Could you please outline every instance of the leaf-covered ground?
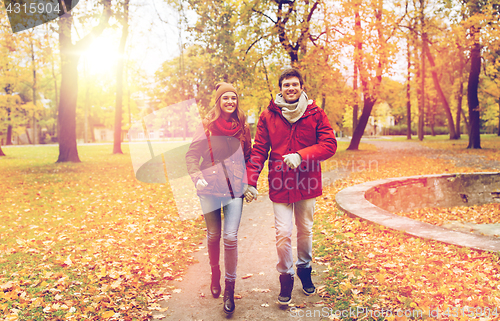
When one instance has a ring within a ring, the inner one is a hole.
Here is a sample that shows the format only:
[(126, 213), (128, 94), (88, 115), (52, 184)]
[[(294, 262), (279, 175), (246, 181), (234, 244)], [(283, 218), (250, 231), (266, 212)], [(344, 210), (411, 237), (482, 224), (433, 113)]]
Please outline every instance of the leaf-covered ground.
[[(453, 158), (445, 160), (418, 156), (421, 152), (381, 151), (377, 154), (367, 152), (356, 154), (356, 159), (377, 159), (377, 168), (355, 171), (346, 179), (338, 181), (325, 189), (323, 198), (318, 198), (315, 220), (315, 259), (328, 270), (327, 291), (323, 292), (325, 305), (330, 309), (329, 319), (362, 320), (448, 319), (465, 320), (472, 317), (487, 320), (500, 319), (500, 263), (498, 254), (477, 251), (413, 237), (346, 216), (337, 207), (335, 200), (336, 193), (346, 187), (365, 182), (384, 178), (453, 172), (457, 173), (481, 171), (474, 167), (456, 167)], [(455, 150), (442, 141), (439, 153), (452, 154), (458, 159), (462, 150)], [(497, 153), (500, 145), (497, 140), (492, 146), (490, 153)], [(474, 155), (481, 155), (486, 151), (468, 151)], [(463, 218), (470, 221), (476, 216), (470, 212), (471, 216)]]
[[(171, 191), (166, 185), (143, 184), (134, 179), (129, 155), (111, 155), (109, 146), (80, 146), (81, 164), (54, 164), (58, 147), (5, 147), (8, 157), (0, 159), (1, 182), (0, 209), (0, 315), (6, 320), (150, 320), (152, 310), (161, 311), (158, 301), (179, 290), (169, 286), (169, 280), (181, 278), (204, 234), (203, 220), (181, 221), (177, 217)], [(330, 319), (403, 320), (412, 314), (413, 319), (438, 319), (435, 315), (438, 308), (441, 319), (467, 319), (478, 316), (488, 319), (500, 319), (493, 314), (500, 313), (500, 287), (499, 256), (412, 237), (347, 217), (336, 207), (335, 194), (347, 186), (388, 177), (457, 172), (487, 171), (479, 160), (488, 158), (494, 163), (500, 144), (493, 139), (488, 149), (464, 152), (451, 144), (464, 142), (431, 141), (433, 149), (419, 150), (420, 143), (413, 142), (414, 150), (403, 152), (396, 150), (377, 150), (373, 145), (362, 145), (362, 151), (347, 152), (347, 142), (340, 142), (338, 155), (323, 164), (324, 169), (351, 172), (348, 177), (324, 188), (324, 197), (318, 198), (314, 232), (314, 259), (327, 270), (326, 286), (319, 289)], [(259, 184), (259, 192), (266, 192), (266, 173), (262, 173)], [(477, 215), (468, 213), (462, 219), (472, 222)], [(399, 311), (408, 313), (400, 318), (395, 312)]]
[(156, 302), (176, 290), (165, 286), (168, 280), (179, 278), (193, 258), (189, 254), (196, 249), (204, 234), (202, 220), (182, 221), (178, 219), (170, 188), (165, 185), (140, 183), (134, 178), (129, 155), (111, 155), (111, 145), (78, 147), (83, 162), (78, 164), (53, 164), (57, 157), (57, 146), (3, 148), (8, 156), (0, 159), (0, 170), (2, 174), (0, 204), (0, 314), (6, 320), (105, 320), (110, 318), (124, 320), (149, 320), (150, 310), (159, 306)]
[(417, 220), (436, 225), (442, 225), (447, 222), (452, 221), (458, 221), (466, 223), (483, 224), (491, 224), (500, 223), (500, 204), (491, 204), (471, 206), (464, 206), (448, 208), (437, 207), (433, 207), (418, 209), (411, 212), (397, 214)]

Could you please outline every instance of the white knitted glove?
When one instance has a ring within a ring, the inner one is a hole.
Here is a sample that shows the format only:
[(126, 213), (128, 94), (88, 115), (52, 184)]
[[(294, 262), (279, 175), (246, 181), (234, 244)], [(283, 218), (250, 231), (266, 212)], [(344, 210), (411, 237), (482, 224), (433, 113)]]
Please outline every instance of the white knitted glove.
[(196, 184), (196, 189), (200, 191), (204, 189), (208, 184), (206, 180), (204, 178), (200, 178), (200, 180), (199, 178)]
[(301, 154), (295, 153), (291, 154), (283, 155), (284, 161), (291, 169), (294, 169), (298, 167), (301, 163), (302, 159), (300, 155)]
[(250, 202), (255, 199), (256, 201), (258, 194), (258, 192), (256, 188), (248, 184), (244, 192), (245, 198), (247, 202)]

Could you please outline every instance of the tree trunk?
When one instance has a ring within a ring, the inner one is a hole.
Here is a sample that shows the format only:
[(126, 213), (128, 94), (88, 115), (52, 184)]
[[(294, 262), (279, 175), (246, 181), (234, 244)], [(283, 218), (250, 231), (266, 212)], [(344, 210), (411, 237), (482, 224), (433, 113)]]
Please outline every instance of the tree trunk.
[(418, 137), (420, 141), (422, 141), (424, 137), (424, 122), (425, 100), (425, 57), (424, 50), (422, 47), (421, 60), (421, 66), (420, 75), (421, 79), (420, 94), (419, 115), (418, 124)]
[[(59, 105), (58, 101), (59, 97), (57, 82), (57, 78), (55, 70), (55, 62), (54, 51), (51, 49), (55, 47), (55, 46), (56, 45), (50, 42), (50, 36), (47, 40), (47, 46), (50, 47), (49, 51), (50, 55), (51, 73), (54, 85), (54, 98), (53, 100), (55, 103), (53, 111), (54, 111), (53, 117), (57, 120), (57, 110)], [(58, 125), (56, 121), (52, 127), (52, 129), (48, 128), (48, 133), (53, 137), (57, 137), (57, 129), (56, 129)], [(48, 24), (46, 24), (46, 32), (50, 34), (50, 28)]]
[(431, 128), (431, 136), (436, 136), (435, 129), (435, 113), (433, 112), (431, 116), (430, 126)]
[(354, 95), (355, 102), (353, 108), (353, 136), (358, 124), (358, 112), (359, 104), (358, 106), (359, 101), (358, 92), (358, 73), (361, 62), (362, 38), (362, 34), (361, 21), (359, 11), (359, 4), (357, 1), (354, 3), (355, 9), (355, 24), (354, 28), (355, 34), (354, 57), (354, 72), (353, 87)]
[[(57, 120), (57, 109), (59, 105), (58, 101), (59, 97), (58, 90), (57, 82), (57, 78), (55, 72), (55, 68), (54, 66), (55, 64), (52, 57), (51, 62), (52, 60), (52, 74), (54, 82), (55, 98), (55, 117)], [(54, 134), (57, 138), (58, 132), (57, 128), (60, 126), (58, 124), (55, 124), (53, 128), (53, 131), (52, 136), (54, 136)]]
[(461, 114), (465, 123), (467, 131), (467, 134), (470, 135), (470, 130), (469, 123), (467, 119), (466, 115), (462, 107), (461, 112)]
[[(373, 92), (378, 92), (382, 79), (382, 55), (379, 55), (375, 79), (371, 80), (369, 78), (369, 74), (365, 69), (361, 58), (362, 50), (362, 45), (361, 38), (356, 36), (356, 45), (359, 49), (358, 69), (363, 91), (363, 109), (357, 125), (349, 145), (348, 150), (358, 150), (360, 141), (363, 135), (373, 107), (377, 100), (377, 97), (370, 92), (369, 81), (374, 81)], [(379, 6), (376, 11), (376, 22), (379, 24), (377, 29), (379, 45), (381, 45), (385, 42), (383, 38), (381, 27), (382, 7), (382, 2), (379, 2)], [(357, 6), (356, 4), (355, 18), (355, 33), (359, 36), (361, 35), (361, 26)]]
[(85, 94), (84, 107), (83, 105), (84, 111), (84, 129), (83, 127), (84, 135), (84, 142), (86, 145), (89, 141), (88, 136), (88, 119), (89, 115), (90, 95), (90, 83), (88, 67), (88, 60), (85, 58), (83, 62), (83, 66), (84, 78), (86, 83), (85, 90)]
[(27, 136), (28, 144), (32, 144), (28, 129), (26, 129), (25, 132)]
[[(456, 122), (456, 131), (457, 139), (460, 139), (461, 137), (461, 130), (460, 126), (461, 122), (461, 118), (462, 100), (462, 94), (459, 94), (457, 98), (457, 103)], [(463, 90), (463, 84), (461, 83), (459, 87), (460, 87), (459, 90)]]
[(463, 98), (463, 83), (462, 79), (463, 77), (464, 61), (463, 52), (461, 46), (458, 46), (459, 52), (459, 87), (457, 95), (457, 102), (456, 123), (456, 133), (457, 139), (460, 139), (461, 135), (461, 130), (460, 126), (461, 122), (462, 104)]
[(0, 147), (0, 156), (6, 156), (6, 155), (3, 151), (1, 147), (1, 144)]
[[(5, 145), (12, 145), (12, 126), (10, 123), (8, 124), (7, 128), (6, 143)], [(9, 123), (10, 122), (10, 116), (8, 119)]]
[(32, 132), (33, 140), (33, 144), (35, 145), (37, 141), (36, 119), (36, 89), (37, 83), (36, 70), (35, 55), (34, 50), (33, 39), (31, 39), (31, 44), (30, 42), (31, 48), (32, 63), (33, 81), (32, 91), (33, 97), (33, 103), (34, 107), (33, 114), (33, 134)]
[(372, 110), (376, 100), (369, 96), (365, 96), (363, 103), (363, 109), (357, 125), (347, 150), (358, 150), (360, 141), (363, 135), (370, 116)]
[[(425, 67), (425, 42), (423, 36), (421, 37), (422, 42), (421, 55), (420, 60), (421, 58), (420, 78), (421, 82), (420, 87), (420, 95), (419, 110), (418, 127), (417, 131), (419, 140), (422, 141), (424, 137), (424, 122), (425, 100), (425, 72), (426, 74)], [(424, 10), (425, 6), (425, 0), (419, 0), (420, 6), (419, 11), (419, 17), (422, 36), (425, 33), (425, 14)]]
[(58, 135), (59, 149), (59, 156), (57, 162), (80, 162), (77, 149), (76, 136), (76, 111), (78, 84), (78, 75), (77, 68), (80, 55), (74, 48), (71, 37), (71, 30), (73, 18), (71, 14), (67, 14), (59, 17), (59, 35), (61, 59), (61, 86), (58, 113), (58, 117), (59, 131)]
[(407, 90), (406, 94), (407, 98), (407, 139), (410, 140), (412, 139), (411, 130), (411, 98), (410, 94), (411, 84), (410, 85), (411, 77), (411, 62), (410, 41), (408, 36), (407, 43), (407, 56), (408, 60), (407, 69)]
[(444, 108), (448, 123), (448, 127), (450, 134), (450, 139), (457, 139), (454, 122), (448, 102), (440, 85), (439, 80), (437, 74), (435, 70), (435, 63), (433, 58), (428, 47), (427, 40), (427, 35), (425, 32), (422, 36), (423, 40), (423, 46), (430, 64), (431, 66), (431, 73), (434, 84), (439, 97)]
[(90, 98), (89, 100), (90, 93), (89, 82), (87, 78), (86, 92), (85, 95), (84, 115), (84, 142), (86, 145), (89, 141), (88, 136), (88, 129), (89, 123), (88, 125), (89, 109), (89, 104)]
[(128, 72), (128, 68), (126, 65), (124, 72), (125, 70), (125, 77), (127, 85), (127, 102), (129, 122), (129, 128), (132, 126), (131, 121), (131, 102), (130, 104), (131, 95), (129, 83)]
[(352, 116), (353, 120), (352, 126), (354, 134), (354, 132), (358, 124), (358, 90), (357, 85), (358, 79), (358, 75), (356, 63), (354, 65), (353, 90), (354, 94), (354, 99), (353, 112)]
[(59, 129), (58, 135), (59, 147), (59, 156), (57, 162), (80, 162), (77, 149), (76, 136), (76, 109), (78, 86), (78, 63), (81, 53), (89, 47), (95, 37), (99, 36), (103, 31), (107, 24), (111, 13), (110, 0), (103, 0), (104, 9), (98, 25), (92, 29), (92, 31), (74, 45), (72, 42), (72, 33), (71, 33), (73, 18), (70, 12), (59, 18), (59, 37), (61, 60), (61, 82), (58, 119)]
[(499, 108), (499, 114), (498, 121), (499, 119), (498, 128), (497, 136), (500, 136), (500, 96), (499, 98), (499, 104), (498, 102)]
[[(471, 49), (470, 58), (471, 63), (467, 93), (469, 112), (469, 118), (470, 128), (468, 149), (481, 149), (480, 140), (480, 118), (478, 94), (479, 78), (481, 67), (481, 47), (478, 39), (476, 40)], [(473, 31), (473, 36), (477, 36), (478, 30), (475, 34)]]
[(119, 46), (119, 57), (117, 66), (116, 79), (116, 108), (115, 112), (114, 135), (114, 139), (113, 154), (123, 154), (121, 147), (121, 136), (123, 98), (123, 80), (124, 58), (124, 52), (127, 39), (128, 35), (128, 14), (129, 0), (125, 0), (124, 4), (124, 13), (123, 20), (122, 35)]

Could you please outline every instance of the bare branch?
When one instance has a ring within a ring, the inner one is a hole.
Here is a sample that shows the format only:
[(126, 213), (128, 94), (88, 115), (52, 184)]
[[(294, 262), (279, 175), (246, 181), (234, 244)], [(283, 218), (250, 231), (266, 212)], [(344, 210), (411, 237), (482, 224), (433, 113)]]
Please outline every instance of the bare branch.
[(309, 38), (314, 45), (317, 46), (315, 42), (316, 41), (324, 34), (326, 34), (326, 31), (323, 32), (318, 35), (314, 37), (312, 36), (314, 35), (309, 34)]
[(315, 2), (309, 13), (307, 19), (307, 23), (308, 21), (309, 23), (312, 18), (312, 16), (314, 12), (319, 4), (320, 0), (319, 0)]
[(278, 22), (274, 20), (270, 17), (264, 13), (255, 9), (256, 8), (252, 8), (252, 11), (261, 15), (267, 18), (272, 22), (275, 24)]
[(250, 45), (245, 52), (245, 55), (248, 54), (248, 53), (254, 45), (258, 43), (258, 42), (264, 38), (269, 36), (269, 34), (265, 35), (263, 35), (261, 36)]
[(103, 13), (101, 15), (99, 24), (91, 30), (92, 31), (74, 45), (74, 49), (77, 51), (83, 51), (89, 47), (94, 39), (102, 34), (104, 30), (108, 25), (108, 22), (111, 16), (112, 11), (111, 8), (111, 2), (112, 1), (108, 0), (103, 1), (104, 5)]

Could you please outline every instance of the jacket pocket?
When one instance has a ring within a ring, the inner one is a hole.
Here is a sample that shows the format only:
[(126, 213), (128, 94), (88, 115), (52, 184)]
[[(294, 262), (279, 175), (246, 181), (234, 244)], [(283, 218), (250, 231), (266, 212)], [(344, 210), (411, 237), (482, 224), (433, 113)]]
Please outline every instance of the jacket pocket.
[(244, 179), (245, 177), (245, 168), (242, 167), (235, 164), (233, 172), (233, 179), (231, 183), (233, 190), (233, 192), (236, 194), (233, 196), (237, 197), (241, 196), (243, 193), (243, 186), (246, 180)]
[(206, 168), (207, 169), (202, 170), (202, 171), (204, 179), (207, 181), (208, 185), (206, 188), (207, 189), (212, 190), (216, 184), (218, 175), (218, 170), (217, 165)]

